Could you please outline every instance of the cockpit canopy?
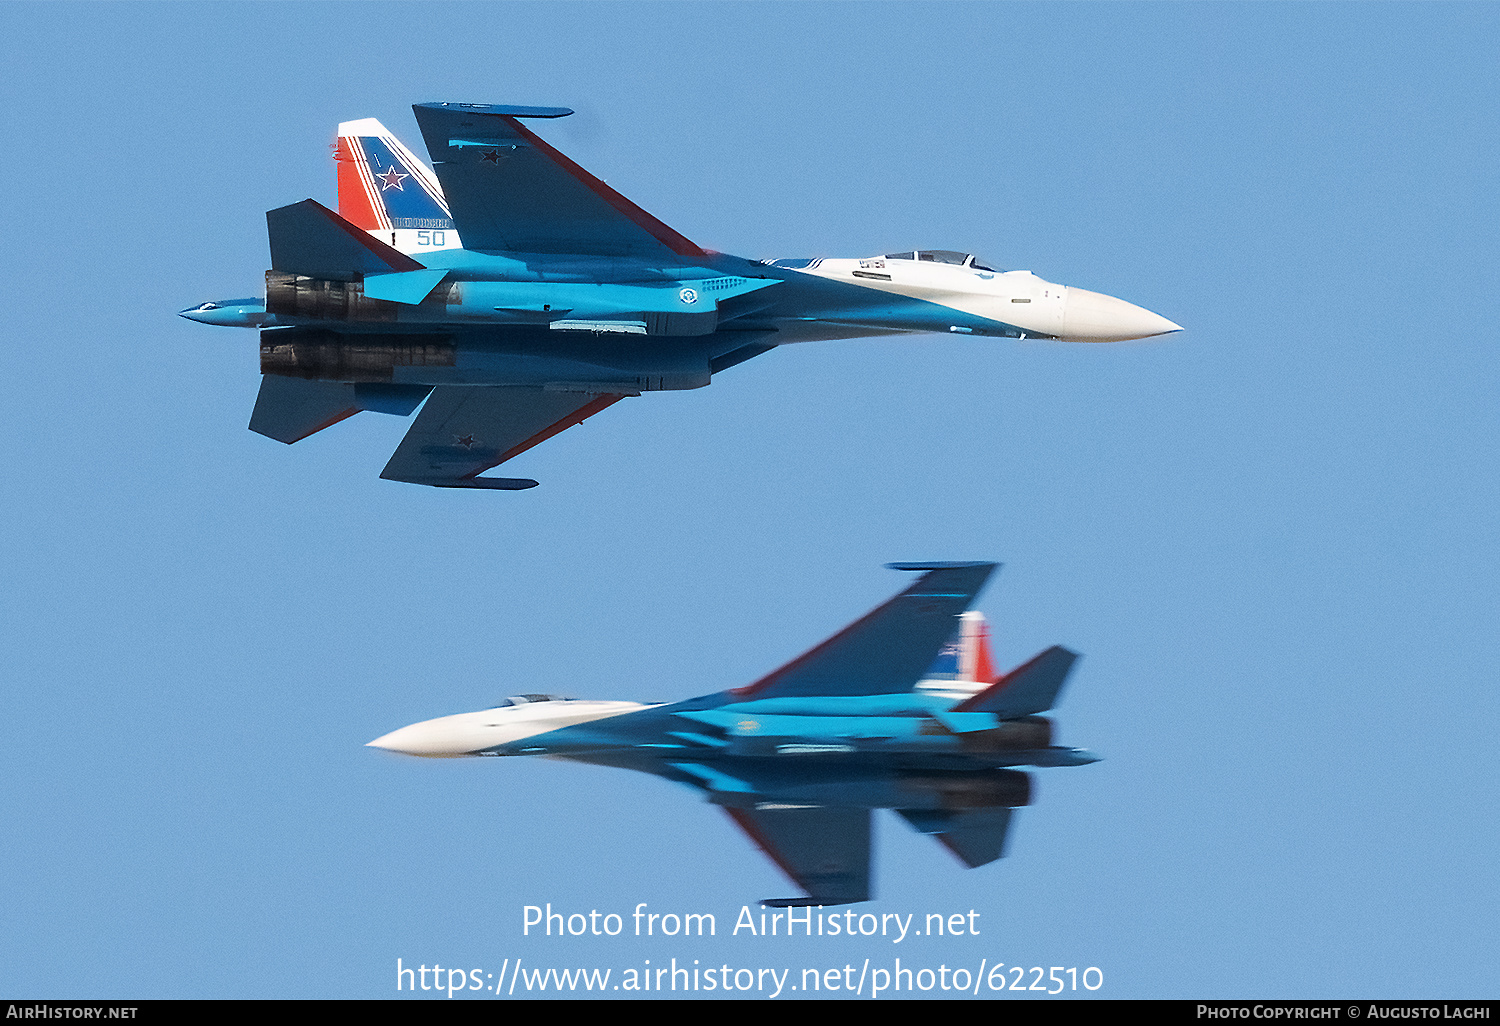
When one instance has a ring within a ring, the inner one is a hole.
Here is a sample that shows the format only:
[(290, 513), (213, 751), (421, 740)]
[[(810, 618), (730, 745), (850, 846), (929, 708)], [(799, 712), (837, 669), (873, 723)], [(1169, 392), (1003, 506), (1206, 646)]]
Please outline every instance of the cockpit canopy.
[(933, 262), (968, 267), (974, 270), (995, 273), (1002, 273), (999, 269), (992, 267), (981, 261), (974, 255), (955, 251), (937, 250), (913, 251), (885, 254), (884, 259), (915, 260)]
[(556, 701), (575, 701), (572, 697), (565, 696), (542, 694), (524, 694), (526, 695), (513, 696), (506, 699), (498, 705), (491, 708), (501, 708)]

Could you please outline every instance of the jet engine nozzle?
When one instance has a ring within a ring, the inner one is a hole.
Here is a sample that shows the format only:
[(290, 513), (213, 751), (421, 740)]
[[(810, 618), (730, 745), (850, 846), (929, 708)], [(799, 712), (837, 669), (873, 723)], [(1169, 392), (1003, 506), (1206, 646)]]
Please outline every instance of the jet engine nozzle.
[(901, 778), (899, 786), (926, 794), (937, 808), (948, 811), (958, 811), (966, 809), (1027, 806), (1032, 802), (1032, 782), (1029, 773), (1008, 769), (996, 769), (983, 774), (937, 774), (911, 775)]
[(1005, 722), (990, 730), (974, 731), (960, 735), (966, 748), (974, 751), (997, 752), (1048, 748), (1052, 744), (1053, 723), (1045, 717), (1035, 716)]

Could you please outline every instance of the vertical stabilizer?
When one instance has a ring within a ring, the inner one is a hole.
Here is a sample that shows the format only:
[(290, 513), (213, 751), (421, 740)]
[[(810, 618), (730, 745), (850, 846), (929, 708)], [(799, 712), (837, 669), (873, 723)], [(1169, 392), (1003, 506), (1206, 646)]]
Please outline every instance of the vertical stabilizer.
[(958, 617), (958, 628), (918, 685), (919, 690), (971, 695), (990, 686), (995, 676), (991, 654), (989, 626), (983, 614), (976, 611), (968, 611)]
[(433, 172), (375, 118), (340, 123), (335, 151), (338, 179), (338, 203), (340, 215), (402, 253), (413, 254), (463, 247), (437, 179)]

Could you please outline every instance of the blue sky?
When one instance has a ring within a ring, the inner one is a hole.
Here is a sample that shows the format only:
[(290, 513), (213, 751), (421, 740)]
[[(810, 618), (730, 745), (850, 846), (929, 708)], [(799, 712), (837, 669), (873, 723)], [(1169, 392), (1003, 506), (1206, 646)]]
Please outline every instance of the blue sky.
[[(395, 997), (395, 962), (497, 972), (504, 960), (615, 970), (671, 961), (794, 970), (890, 965), (1099, 967), (1107, 997), (1494, 997), (1500, 793), (1492, 758), (1500, 676), (1497, 408), (1496, 8), (1486, 5), (2, 5), (5, 59), (7, 372), (0, 381), (4, 743), (0, 745), (0, 990), (13, 997)], [(725, 373), (708, 389), (630, 399), (506, 466), (543, 484), (524, 494), (469, 494), (379, 481), (405, 421), (364, 415), (289, 448), (244, 430), (258, 385), (255, 336), (176, 319), (188, 304), (256, 292), (267, 260), (263, 211), (309, 196), (333, 204), (335, 123), (377, 116), (421, 152), (409, 104), (429, 99), (572, 106), (578, 115), (540, 128), (562, 150), (696, 243), (749, 257), (864, 255), (912, 247), (957, 249), (1147, 306), (1188, 328), (1164, 341), (1093, 346), (927, 337), (790, 346)], [(789, 886), (718, 811), (664, 781), (558, 762), (413, 761), (362, 747), (389, 729), (529, 691), (666, 701), (751, 682), (902, 587), (888, 560), (978, 558), (1006, 563), (981, 599), (1006, 666), (1056, 642), (1085, 654), (1058, 712), (1062, 742), (1097, 750), (1099, 765), (1038, 773), (1038, 802), (1018, 815), (1009, 858), (973, 872), (887, 814), (878, 823), (874, 914), (979, 912), (980, 936), (887, 940), (729, 936), (739, 909)], [(715, 939), (523, 938), (523, 906), (715, 913)]]

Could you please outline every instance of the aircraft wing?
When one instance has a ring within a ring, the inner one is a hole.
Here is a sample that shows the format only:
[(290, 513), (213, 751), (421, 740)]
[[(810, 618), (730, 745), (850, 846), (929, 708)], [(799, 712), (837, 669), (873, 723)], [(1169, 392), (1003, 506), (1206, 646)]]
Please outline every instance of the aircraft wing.
[(776, 907), (843, 904), (870, 899), (871, 810), (863, 808), (844, 808), (763, 804), (755, 807), (725, 807), (729, 816), (792, 880), (808, 892), (808, 897), (767, 899), (762, 904)]
[(790, 696), (858, 696), (899, 693), (911, 690), (953, 635), (956, 616), (969, 607), (997, 564), (986, 563), (892, 564), (893, 569), (927, 570), (912, 586), (819, 645), (755, 683), (726, 693), (733, 701)]
[(413, 108), (453, 219), (467, 249), (478, 250), (663, 258), (704, 256), (703, 250), (567, 158), (521, 124), (520, 117), (559, 117), (573, 113), (565, 108), (527, 108), (484, 105), (432, 103)]
[(384, 479), (447, 487), (491, 488), (513, 490), (535, 486), (531, 479), (480, 478), (476, 475), (509, 459), (624, 398), (623, 394), (568, 392), (516, 386), (436, 386), (381, 475)]

